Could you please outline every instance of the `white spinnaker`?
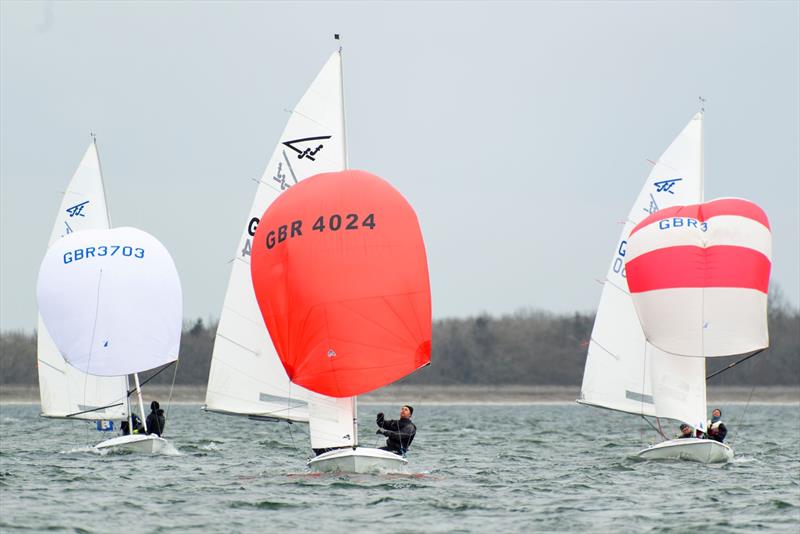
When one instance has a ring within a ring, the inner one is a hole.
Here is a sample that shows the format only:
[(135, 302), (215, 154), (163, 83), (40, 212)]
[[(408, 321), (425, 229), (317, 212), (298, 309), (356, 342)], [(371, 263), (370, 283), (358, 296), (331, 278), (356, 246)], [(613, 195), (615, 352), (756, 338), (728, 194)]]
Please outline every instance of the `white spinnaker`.
[(151, 235), (135, 228), (122, 227), (113, 229), (87, 230), (70, 234), (58, 240), (51, 246), (42, 262), (37, 283), (37, 299), (41, 316), (62, 356), (72, 366), (88, 374), (102, 376), (123, 376), (155, 368), (177, 360), (182, 322), (182, 294), (179, 277), (173, 261), (165, 247)]
[[(37, 334), (38, 375), (42, 415), (55, 418), (66, 417), (91, 420), (104, 419), (127, 419), (127, 386), (125, 377), (98, 377), (85, 374), (66, 363), (48, 332), (39, 315)], [(88, 147), (64, 194), (51, 234), (48, 247), (63, 236), (70, 233), (90, 229), (108, 229), (110, 224), (97, 148), (93, 141)], [(101, 410), (94, 409), (105, 406), (112, 406)]]
[(628, 236), (635, 225), (653, 212), (669, 206), (701, 202), (703, 194), (702, 171), (702, 113), (697, 113), (656, 162), (629, 213), (613, 252), (612, 259), (604, 285), (589, 345), (580, 398), (581, 403), (637, 414), (673, 418), (671, 406), (659, 406), (653, 395), (653, 376), (666, 374), (661, 370), (668, 361), (669, 374), (685, 367), (685, 372), (678, 372), (692, 383), (690, 390), (697, 390), (702, 379), (705, 392), (704, 372), (697, 374), (694, 364), (683, 359), (663, 352), (647, 343), (632, 301), (625, 276), (624, 263)]
[[(293, 111), (261, 179), (238, 245), (215, 340), (206, 397), (206, 408), (212, 411), (299, 421), (309, 421), (308, 401), (310, 392), (290, 382), (282, 365), (263, 321), (253, 290), (250, 269), (250, 254), (255, 225), (271, 203), (285, 190), (301, 180), (318, 173), (340, 171), (346, 167), (342, 102), (341, 57), (338, 51), (330, 57)], [(352, 407), (348, 415), (352, 429)]]

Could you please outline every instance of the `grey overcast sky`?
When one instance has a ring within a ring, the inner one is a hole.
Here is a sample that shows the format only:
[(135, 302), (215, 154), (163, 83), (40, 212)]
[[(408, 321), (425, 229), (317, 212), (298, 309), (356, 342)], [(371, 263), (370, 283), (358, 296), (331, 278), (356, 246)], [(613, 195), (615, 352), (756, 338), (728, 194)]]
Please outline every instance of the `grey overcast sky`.
[(42, 2), (0, 2), (0, 208), (0, 329), (31, 329), (36, 325), (35, 282), (62, 193), (88, 144), (90, 130), (97, 133), (113, 225), (137, 226), (157, 236), (170, 249), (182, 278), (186, 319), (219, 317), (234, 251), (259, 178), (295, 103), (336, 46), (331, 34), (342, 33), (350, 164), (390, 180), (416, 208), (427, 244), (435, 318), (508, 313), (527, 307), (563, 312), (594, 310), (623, 220), (650, 170), (646, 159), (656, 159), (698, 109), (698, 95), (707, 97), (705, 131), (706, 198), (741, 196), (760, 204), (770, 216), (774, 236), (773, 279), (793, 307), (800, 301), (800, 2), (720, 2)]

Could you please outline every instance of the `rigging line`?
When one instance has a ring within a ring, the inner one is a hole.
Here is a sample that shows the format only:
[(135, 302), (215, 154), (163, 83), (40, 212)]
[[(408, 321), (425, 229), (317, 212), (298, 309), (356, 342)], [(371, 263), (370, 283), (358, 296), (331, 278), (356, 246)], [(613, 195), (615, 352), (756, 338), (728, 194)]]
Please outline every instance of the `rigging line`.
[(658, 433), (665, 439), (668, 439), (657, 427), (653, 425), (651, 421), (644, 415), (641, 415), (642, 419), (646, 421), (649, 426)]
[[(749, 407), (754, 391), (756, 387), (756, 384), (753, 384), (744, 410), (737, 423), (735, 429), (736, 435), (732, 436), (730, 441), (731, 447), (734, 442), (736, 437), (738, 437), (739, 430)], [(765, 358), (761, 358), (756, 365), (757, 367), (761, 362), (765, 360)]]
[[(174, 363), (176, 364), (175, 368), (168, 398), (167, 407), (165, 415), (165, 422), (164, 426), (166, 425), (166, 421), (169, 415), (170, 406), (177, 374), (178, 366), (178, 359), (176, 359)], [(162, 437), (165, 432), (165, 428), (159, 428)], [(164, 367), (159, 372), (165, 369), (174, 362), (169, 362), (171, 363)]]
[[(100, 268), (99, 273), (96, 298), (94, 319), (92, 332), (89, 349), (89, 357), (87, 363), (87, 370), (89, 367), (91, 362), (91, 358), (94, 345), (98, 316), (100, 295), (100, 290), (102, 279), (102, 268)], [(86, 400), (86, 394), (89, 375), (87, 371), (84, 375), (83, 401), (84, 407), (88, 404)], [(86, 440), (89, 441), (89, 428), (87, 425), (86, 430)]]
[(644, 414), (645, 394), (644, 396), (645, 388), (645, 381), (648, 359), (647, 341), (645, 340), (643, 353), (644, 357), (643, 359), (644, 361), (642, 372), (642, 377), (641, 388), (642, 394), (640, 400), (640, 412)]
[[(292, 444), (293, 450), (294, 448), (296, 455), (298, 452), (293, 436), (293, 429), (294, 425), (292, 424), (291, 420), (287, 419), (286, 421), (289, 426), (289, 431), (290, 437)], [(291, 380), (289, 384), (289, 389), (287, 397), (287, 414), (291, 416), (291, 408), (292, 410), (291, 401), (292, 384)], [(309, 421), (310, 419), (310, 410), (309, 412)]]
[(103, 406), (81, 411), (68, 414), (64, 417), (68, 418), (87, 413), (103, 410), (114, 407), (123, 405), (125, 402), (119, 402), (117, 403)]
[(666, 439), (668, 439), (664, 433), (663, 434), (663, 430), (661, 426), (660, 419), (659, 417), (656, 417), (656, 420), (658, 424), (658, 430), (662, 437), (663, 437)]
[[(152, 375), (146, 380), (140, 383), (140, 387), (146, 384), (165, 370), (174, 363), (177, 364), (177, 360), (170, 362), (165, 365), (154, 374)], [(128, 397), (137, 390), (134, 388), (126, 392)], [(176, 366), (175, 373), (177, 372), (177, 365)], [(174, 376), (173, 378), (173, 386), (174, 384)]]
[(766, 349), (762, 348), (739, 360), (730, 364), (723, 368), (718, 370), (707, 376), (706, 377), (706, 381), (722, 373), (751, 358), (759, 354)]
[(292, 445), (293, 448), (296, 454), (299, 454), (298, 449), (296, 445), (294, 440), (293, 435), (294, 426), (291, 421), (287, 420), (286, 421), (289, 426), (289, 432)]

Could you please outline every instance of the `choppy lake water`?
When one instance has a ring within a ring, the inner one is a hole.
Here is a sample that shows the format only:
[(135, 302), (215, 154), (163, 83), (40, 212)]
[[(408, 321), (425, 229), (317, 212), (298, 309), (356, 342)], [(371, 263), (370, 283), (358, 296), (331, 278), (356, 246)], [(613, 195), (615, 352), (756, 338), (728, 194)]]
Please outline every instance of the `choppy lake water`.
[[(308, 442), (304, 426), (257, 422), (201, 412), (199, 406), (173, 405), (168, 412), (167, 437), (180, 452), (176, 456), (97, 455), (88, 446), (108, 437), (86, 423), (48, 420), (38, 417), (38, 405), (1, 405), (0, 409), (0, 531), (5, 532), (340, 532), (521, 532), (546, 531), (587, 532), (735, 532), (800, 530), (800, 405), (776, 405), (722, 406), (737, 460), (720, 466), (677, 461), (645, 462), (630, 457), (656, 437), (640, 418), (571, 404), (449, 406), (417, 404), (414, 419), (419, 429), (410, 457), (409, 475), (318, 475), (305, 470)], [(378, 410), (394, 415), (398, 406), (361, 405), (361, 444), (375, 445), (373, 417)]]

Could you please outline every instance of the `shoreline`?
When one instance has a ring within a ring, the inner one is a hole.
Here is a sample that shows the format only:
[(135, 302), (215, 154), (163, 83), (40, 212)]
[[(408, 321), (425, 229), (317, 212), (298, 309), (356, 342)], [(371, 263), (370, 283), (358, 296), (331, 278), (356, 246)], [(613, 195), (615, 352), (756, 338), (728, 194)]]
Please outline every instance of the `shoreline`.
[[(580, 395), (580, 386), (536, 385), (418, 385), (396, 384), (359, 396), (359, 402), (365, 404), (395, 404), (404, 402), (422, 404), (479, 404), (483, 405), (500, 404), (572, 404)], [(800, 386), (708, 386), (708, 404), (738, 403), (767, 404), (800, 404)], [(2, 385), (0, 389), (0, 404), (39, 404), (38, 385)], [(175, 386), (170, 402), (177, 404), (204, 404), (205, 385), (187, 386)], [(169, 386), (149, 386), (142, 389), (146, 398), (157, 398), (162, 402), (167, 402), (170, 398)]]

